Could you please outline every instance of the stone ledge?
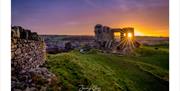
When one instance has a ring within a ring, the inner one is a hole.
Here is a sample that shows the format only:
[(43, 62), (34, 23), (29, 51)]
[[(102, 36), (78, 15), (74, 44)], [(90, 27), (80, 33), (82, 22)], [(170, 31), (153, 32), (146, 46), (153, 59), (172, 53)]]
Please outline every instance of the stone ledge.
[(44, 41), (43, 38), (42, 38), (35, 32), (31, 32), (31, 30), (25, 29), (20, 26), (12, 26), (11, 31), (11, 38), (16, 38), (30, 40), (40, 41)]

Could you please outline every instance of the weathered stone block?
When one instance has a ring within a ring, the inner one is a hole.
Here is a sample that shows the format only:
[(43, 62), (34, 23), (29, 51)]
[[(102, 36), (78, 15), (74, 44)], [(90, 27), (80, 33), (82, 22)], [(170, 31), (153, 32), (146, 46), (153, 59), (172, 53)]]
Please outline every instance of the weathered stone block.
[(38, 36), (36, 32), (32, 32), (31, 35), (32, 39), (34, 40), (38, 40)]
[(16, 55), (23, 55), (21, 53), (21, 49), (19, 47), (15, 52)]
[(21, 33), (23, 30), (23, 28), (19, 26), (18, 26), (16, 30), (16, 37), (19, 38), (21, 37)]

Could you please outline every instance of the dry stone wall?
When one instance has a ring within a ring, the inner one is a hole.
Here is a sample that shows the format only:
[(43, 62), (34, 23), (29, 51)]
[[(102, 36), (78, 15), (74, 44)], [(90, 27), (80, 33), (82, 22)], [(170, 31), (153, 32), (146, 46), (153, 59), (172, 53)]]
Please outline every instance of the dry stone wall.
[(46, 56), (45, 44), (43, 40), (37, 33), (33, 32), (29, 31), (31, 30), (26, 30), (19, 26), (13, 26), (11, 32), (11, 60), (12, 72), (20, 71), (24, 71), (29, 70), (33, 68), (35, 68), (41, 65), (45, 62)]
[(44, 40), (35, 32), (31, 32), (30, 30), (23, 29), (22, 27), (18, 26), (13, 26), (11, 30), (11, 91), (49, 91), (48, 89), (54, 88), (55, 90), (53, 91), (60, 91), (60, 87), (57, 83), (57, 77), (52, 73), (44, 66), (46, 58), (46, 48)]

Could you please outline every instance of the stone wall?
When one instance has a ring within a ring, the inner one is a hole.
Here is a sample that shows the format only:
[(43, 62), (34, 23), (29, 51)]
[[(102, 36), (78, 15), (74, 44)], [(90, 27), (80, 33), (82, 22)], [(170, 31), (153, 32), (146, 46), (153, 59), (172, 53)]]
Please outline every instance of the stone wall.
[(11, 91), (50, 91), (47, 89), (56, 89), (53, 91), (60, 91), (60, 87), (58, 83), (57, 82), (57, 77), (47, 69), (44, 65), (45, 65), (46, 55), (46, 48), (44, 40), (35, 32), (31, 32), (30, 30), (23, 29), (22, 27), (18, 26), (13, 26), (11, 30)]
[(39, 35), (35, 32), (31, 32), (30, 30), (26, 30), (19, 26), (13, 26), (11, 32), (11, 60), (12, 72), (20, 71), (24, 71), (29, 70), (33, 68), (35, 68), (41, 65), (45, 62), (46, 57), (45, 44), (42, 38), (38, 36)]
[(100, 24), (97, 24), (95, 27), (95, 31), (94, 29), (95, 35), (95, 40), (98, 41), (108, 41), (113, 40), (113, 32), (112, 32), (110, 27), (104, 26)]

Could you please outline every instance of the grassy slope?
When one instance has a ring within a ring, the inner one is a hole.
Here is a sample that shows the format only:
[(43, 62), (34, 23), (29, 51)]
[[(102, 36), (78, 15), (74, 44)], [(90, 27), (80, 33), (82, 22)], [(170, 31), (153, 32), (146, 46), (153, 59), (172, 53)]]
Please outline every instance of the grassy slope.
[(96, 85), (96, 86), (101, 87), (101, 91), (168, 91), (168, 84), (169, 64), (168, 49), (166, 48), (161, 48), (157, 50), (151, 47), (141, 47), (143, 48), (138, 48), (136, 51), (136, 56), (119, 56), (112, 54), (108, 54), (100, 53), (94, 50), (88, 53), (84, 54), (82, 54), (77, 51), (72, 51), (72, 52), (53, 55), (48, 55), (48, 60), (46, 65), (51, 71), (57, 75), (59, 79), (59, 83), (62, 85), (62, 89), (65, 91), (72, 91), (72, 90), (76, 91), (78, 90), (78, 86), (83, 84), (89, 87)]

